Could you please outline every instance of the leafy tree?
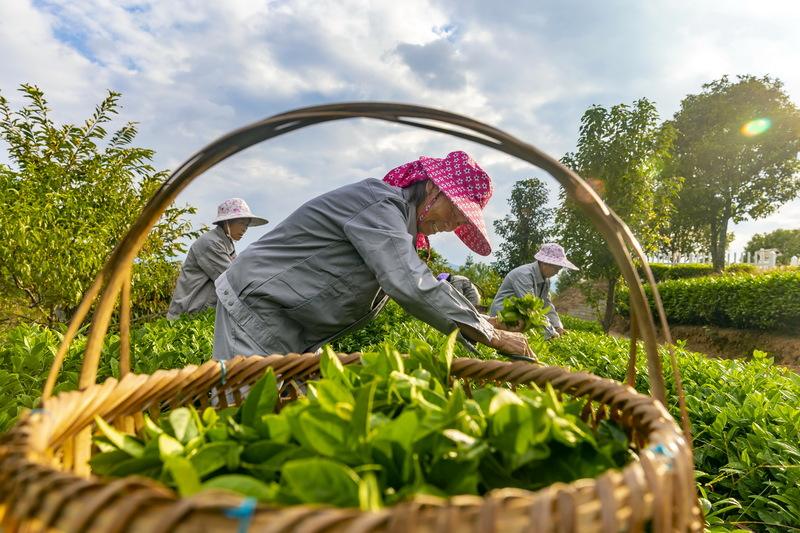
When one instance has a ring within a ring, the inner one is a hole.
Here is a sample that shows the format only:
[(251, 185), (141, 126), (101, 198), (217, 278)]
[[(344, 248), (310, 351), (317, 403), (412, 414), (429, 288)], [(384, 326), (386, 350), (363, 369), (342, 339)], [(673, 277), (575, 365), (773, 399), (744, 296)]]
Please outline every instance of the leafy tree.
[[(672, 126), (659, 126), (659, 119), (654, 104), (646, 99), (640, 99), (631, 105), (619, 104), (608, 109), (601, 106), (592, 106), (583, 114), (576, 152), (566, 154), (562, 160), (590, 182), (600, 196), (629, 226), (646, 251), (655, 251), (663, 238), (663, 231), (668, 222), (673, 199), (680, 185), (680, 180), (668, 177), (664, 172), (675, 134)], [(571, 258), (581, 269), (581, 274), (591, 282), (586, 285), (594, 289), (598, 280), (606, 284), (606, 301), (603, 322), (605, 330), (609, 329), (613, 317), (615, 288), (619, 277), (619, 271), (605, 241), (573, 201), (567, 199), (562, 191), (562, 203), (557, 212), (556, 221), (562, 244)]]
[(800, 150), (800, 112), (785, 93), (779, 80), (767, 77), (759, 78), (748, 75), (731, 82), (727, 76), (704, 85), (701, 94), (686, 96), (672, 122), (678, 132), (674, 151), (675, 174), (685, 179), (681, 196), (679, 216), (693, 221), (692, 227), (701, 229), (716, 271), (722, 270), (729, 237), (728, 223), (764, 217), (775, 211), (779, 206), (797, 196), (800, 191), (800, 162), (797, 155)]
[(443, 272), (451, 272), (451, 266), (443, 256), (432, 247), (425, 249), (418, 249), (417, 252), (419, 257), (423, 260), (434, 275), (437, 275)]
[(710, 248), (710, 243), (708, 233), (700, 223), (697, 213), (700, 207), (689, 195), (679, 195), (674, 202), (673, 209), (668, 226), (665, 230), (667, 238), (662, 241), (659, 248), (661, 252), (672, 256), (676, 255), (685, 256), (691, 254), (707, 253)]
[(787, 265), (790, 261), (792, 256), (796, 256), (800, 257), (800, 229), (779, 229), (768, 233), (758, 234), (754, 235), (745, 247), (745, 252), (754, 253), (760, 249), (768, 249), (773, 248), (779, 250), (781, 254), (777, 259), (778, 264)]
[(542, 243), (546, 242), (552, 232), (551, 223), (555, 209), (546, 207), (548, 200), (547, 187), (536, 177), (516, 182), (513, 187), (509, 201), (510, 213), (500, 220), (494, 221), (494, 228), (496, 232), (503, 240), (496, 254), (497, 258), (493, 267), (503, 276), (514, 268), (534, 261), (533, 257), (538, 250)]
[(468, 255), (463, 265), (454, 271), (454, 273), (469, 278), (478, 288), (481, 294), (482, 300), (490, 302), (493, 298), (502, 282), (503, 278), (492, 266), (486, 263), (476, 262), (472, 255)]
[[(167, 172), (155, 170), (151, 164), (154, 151), (131, 146), (137, 132), (135, 123), (129, 122), (110, 135), (104, 128), (117, 113), (120, 94), (111, 91), (82, 125), (54, 125), (44, 95), (35, 85), (21, 85), (26, 103), (19, 111), (12, 111), (7, 100), (0, 94), (0, 138), (5, 141), (12, 166), (0, 165), (0, 277), (0, 289), (5, 298), (26, 302), (20, 312), (23, 319), (51, 324), (68, 318), (111, 251), (149, 199), (165, 179)], [(181, 241), (196, 236), (184, 215), (195, 211), (188, 207), (171, 207), (149, 235), (135, 265), (133, 295), (141, 310), (150, 310), (149, 296), (156, 292), (162, 300), (173, 284), (177, 266), (169, 260), (184, 248)]]

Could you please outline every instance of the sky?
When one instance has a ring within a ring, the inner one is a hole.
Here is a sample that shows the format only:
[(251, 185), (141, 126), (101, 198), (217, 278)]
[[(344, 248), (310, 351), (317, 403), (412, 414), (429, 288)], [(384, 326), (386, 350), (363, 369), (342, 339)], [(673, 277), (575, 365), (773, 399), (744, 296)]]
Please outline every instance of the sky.
[[(348, 101), (386, 101), (419, 104), (460, 113), (496, 126), (558, 157), (575, 148), (581, 114), (591, 105), (609, 106), (646, 97), (655, 102), (663, 120), (678, 111), (681, 99), (724, 75), (768, 75), (781, 79), (790, 98), (800, 105), (800, 30), (800, 1), (739, 1), (669, 0), (543, 1), (417, 0), (391, 1), (309, 0), (287, 1), (235, 0), (217, 1), (0, 0), (0, 90), (17, 108), (22, 102), (17, 89), (21, 83), (37, 84), (44, 92), (58, 122), (83, 122), (110, 89), (123, 93), (119, 125), (131, 120), (140, 124), (136, 144), (156, 150), (156, 167), (171, 170), (219, 136), (254, 121), (298, 107)], [(178, 202), (199, 208), (192, 221), (197, 227), (214, 219), (217, 204), (230, 196), (244, 197), (255, 213), (272, 221), (270, 225), (251, 229), (237, 246), (241, 250), (308, 199), (342, 185), (368, 177), (380, 178), (392, 168), (423, 155), (441, 157), (451, 150), (467, 150), (493, 178), (496, 192), (486, 210), (487, 225), (505, 215), (511, 189), (515, 181), (535, 176), (549, 184), (553, 206), (560, 187), (544, 171), (488, 148), (446, 135), (360, 119), (313, 126), (250, 148), (204, 173), (179, 196)], [(734, 225), (733, 251), (741, 250), (753, 234), (781, 228), (800, 228), (799, 198), (764, 219)], [(453, 234), (432, 236), (432, 245), (454, 264), (463, 263), (469, 251)], [(492, 233), (495, 249), (501, 241)]]

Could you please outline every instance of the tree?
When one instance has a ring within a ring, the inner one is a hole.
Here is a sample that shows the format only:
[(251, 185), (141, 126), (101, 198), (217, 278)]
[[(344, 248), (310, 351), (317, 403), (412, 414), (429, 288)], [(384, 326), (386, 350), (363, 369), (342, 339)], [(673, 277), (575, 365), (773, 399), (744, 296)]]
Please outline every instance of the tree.
[(754, 235), (745, 247), (745, 252), (750, 253), (754, 253), (760, 249), (768, 249), (773, 248), (779, 250), (780, 254), (777, 259), (778, 264), (789, 265), (792, 256), (796, 256), (800, 257), (800, 229), (779, 229), (768, 233), (758, 234)]
[(453, 272), (453, 273), (467, 277), (477, 286), (481, 294), (482, 299), (493, 299), (503, 280), (503, 278), (491, 265), (475, 261), (471, 254), (467, 256), (464, 264)]
[[(20, 89), (27, 103), (19, 111), (12, 111), (6, 99), (0, 94), (0, 137), (8, 146), (8, 156), (13, 166), (0, 165), (0, 269), (0, 289), (5, 298), (25, 302), (19, 313), (23, 319), (51, 324), (68, 318), (113, 248), (166, 177), (166, 173), (157, 171), (151, 166), (154, 151), (131, 146), (137, 131), (134, 123), (129, 122), (109, 136), (105, 126), (117, 112), (120, 94), (111, 91), (82, 125), (66, 124), (58, 127), (52, 122), (43, 92), (33, 85), (23, 85)], [(172, 257), (185, 249), (182, 243), (188, 237), (196, 237), (184, 215), (195, 211), (188, 207), (170, 207), (149, 236), (134, 268), (133, 296), (140, 303), (153, 290), (171, 290), (176, 270)]]
[[(663, 239), (663, 231), (668, 223), (672, 202), (680, 185), (680, 179), (670, 177), (664, 173), (675, 134), (672, 126), (661, 126), (654, 104), (646, 99), (640, 99), (631, 106), (620, 104), (607, 109), (601, 106), (592, 106), (583, 114), (576, 152), (566, 154), (562, 160), (588, 181), (609, 206), (626, 222), (647, 252), (655, 251)], [(603, 325), (607, 332), (613, 317), (615, 288), (619, 278), (619, 271), (605, 241), (573, 201), (567, 199), (562, 191), (562, 203), (557, 212), (556, 221), (561, 241), (571, 259), (581, 268), (581, 273), (587, 280), (604, 282), (606, 286), (606, 300)]]
[(418, 256), (423, 260), (434, 275), (437, 275), (443, 272), (450, 272), (451, 267), (447, 260), (438, 252), (432, 247), (424, 249), (417, 249)]
[(767, 77), (759, 78), (749, 75), (740, 77), (733, 83), (727, 76), (704, 85), (701, 94), (687, 96), (672, 121), (678, 133), (675, 145), (675, 174), (684, 178), (680, 204), (688, 213), (682, 211), (679, 216), (693, 219), (693, 227), (702, 229), (716, 271), (724, 268), (724, 257), (728, 244), (728, 223), (764, 217), (775, 211), (779, 206), (797, 196), (800, 191), (800, 162), (797, 155), (800, 150), (800, 112), (784, 92), (781, 81)]
[(493, 266), (503, 276), (516, 267), (534, 261), (533, 257), (543, 243), (547, 241), (551, 232), (552, 219), (555, 209), (545, 207), (548, 201), (547, 189), (541, 181), (535, 178), (517, 181), (513, 187), (509, 201), (510, 213), (500, 220), (494, 221), (494, 228), (496, 232), (503, 240), (496, 254), (497, 258)]

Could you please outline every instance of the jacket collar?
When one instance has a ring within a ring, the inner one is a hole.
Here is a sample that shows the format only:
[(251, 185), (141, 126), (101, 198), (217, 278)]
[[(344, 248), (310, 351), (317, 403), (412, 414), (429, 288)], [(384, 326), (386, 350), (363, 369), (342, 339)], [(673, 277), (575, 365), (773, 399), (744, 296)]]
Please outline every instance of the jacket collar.
[(220, 242), (222, 242), (226, 247), (229, 254), (235, 253), (235, 246), (234, 242), (227, 234), (224, 229), (221, 225), (216, 225), (212, 231), (216, 233), (215, 234)]
[(544, 278), (540, 270), (538, 261), (534, 261), (532, 264), (532, 275), (534, 282), (534, 287), (537, 288), (544, 285), (545, 287), (549, 279)]
[(411, 188), (400, 189), (400, 193), (408, 206), (409, 217), (407, 221), (407, 227), (409, 234), (416, 237), (417, 231), (417, 208), (415, 203), (411, 199)]

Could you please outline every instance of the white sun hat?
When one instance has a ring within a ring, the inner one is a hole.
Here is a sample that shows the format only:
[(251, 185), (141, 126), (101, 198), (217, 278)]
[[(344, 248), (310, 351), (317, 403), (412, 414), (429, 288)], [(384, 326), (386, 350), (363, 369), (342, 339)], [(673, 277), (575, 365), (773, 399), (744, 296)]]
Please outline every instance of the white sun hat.
[(539, 251), (535, 254), (534, 258), (544, 263), (565, 267), (572, 270), (580, 270), (574, 264), (567, 259), (563, 247), (556, 243), (546, 243), (541, 246)]
[(260, 226), (268, 223), (267, 219), (255, 216), (251, 211), (246, 202), (240, 198), (231, 198), (221, 203), (217, 209), (217, 216), (212, 223), (217, 223), (229, 220), (244, 218), (250, 218), (249, 226)]

